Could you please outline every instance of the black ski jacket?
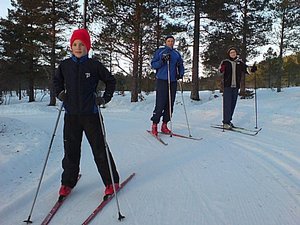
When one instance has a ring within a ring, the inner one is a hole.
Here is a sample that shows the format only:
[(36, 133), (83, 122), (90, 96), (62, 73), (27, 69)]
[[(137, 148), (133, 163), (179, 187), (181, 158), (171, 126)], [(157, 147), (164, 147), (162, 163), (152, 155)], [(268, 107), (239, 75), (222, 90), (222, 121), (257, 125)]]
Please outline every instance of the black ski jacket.
[(53, 79), (53, 85), (56, 96), (57, 97), (60, 92), (64, 90), (66, 93), (66, 97), (63, 104), (67, 114), (91, 114), (99, 112), (95, 103), (95, 95), (97, 86), (100, 80), (105, 83), (105, 91), (103, 97), (106, 103), (110, 101), (112, 97), (115, 90), (116, 81), (113, 75), (104, 67), (102, 63), (96, 60), (88, 58), (87, 55), (79, 59), (74, 56), (65, 60), (61, 62), (56, 71), (55, 75)]
[(225, 65), (225, 70), (223, 74), (224, 83), (224, 87), (231, 87), (232, 73), (232, 66), (231, 62), (235, 61), (236, 63), (236, 87), (239, 88), (240, 88), (240, 83), (242, 74), (248, 74), (247, 67), (248, 67), (242, 60), (238, 59), (232, 60), (234, 59), (226, 59), (221, 62), (220, 67), (223, 65), (221, 64)]

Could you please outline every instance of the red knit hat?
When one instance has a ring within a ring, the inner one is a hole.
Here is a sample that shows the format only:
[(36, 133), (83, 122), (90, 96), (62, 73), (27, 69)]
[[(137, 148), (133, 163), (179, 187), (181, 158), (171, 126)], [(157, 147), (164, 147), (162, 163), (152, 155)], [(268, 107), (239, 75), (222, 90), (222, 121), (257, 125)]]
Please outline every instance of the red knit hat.
[(87, 48), (87, 52), (89, 51), (91, 47), (91, 43), (90, 36), (87, 30), (85, 29), (76, 29), (78, 30), (74, 30), (70, 40), (70, 45), (72, 49), (72, 46), (73, 42), (77, 39), (81, 40), (86, 47)]

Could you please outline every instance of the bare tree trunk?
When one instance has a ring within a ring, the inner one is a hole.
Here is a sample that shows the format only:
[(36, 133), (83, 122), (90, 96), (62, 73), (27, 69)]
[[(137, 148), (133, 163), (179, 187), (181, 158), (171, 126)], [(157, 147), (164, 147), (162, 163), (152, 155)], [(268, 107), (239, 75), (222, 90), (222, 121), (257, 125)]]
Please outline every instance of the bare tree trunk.
[[(248, 10), (248, 1), (245, 1), (245, 7), (243, 13), (244, 14), (243, 19), (244, 17), (243, 24), (243, 34), (241, 50), (242, 51), (241, 58), (243, 61), (244, 62), (246, 63), (247, 51), (247, 46), (246, 48), (247, 43), (246, 34), (247, 34), (248, 24), (247, 18)], [(240, 94), (241, 98), (245, 98), (245, 92), (246, 88), (245, 75), (244, 73), (241, 74), (240, 89)]]
[(133, 46), (134, 44), (133, 57), (133, 75), (132, 79), (131, 96), (131, 102), (137, 102), (138, 100), (138, 75), (139, 49), (139, 40), (140, 30), (141, 10), (141, 6), (139, 0), (136, 0), (136, 5), (137, 7), (135, 13), (135, 23), (134, 27), (135, 31), (134, 40)]
[(140, 46), (139, 53), (139, 57), (138, 62), (139, 60), (138, 75), (138, 93), (141, 94), (142, 90), (142, 85), (141, 81), (142, 82), (143, 66), (143, 50), (142, 35), (140, 35), (139, 38), (139, 48)]
[[(52, 26), (51, 39), (52, 43), (51, 52), (51, 60), (50, 64), (51, 72), (51, 76), (49, 84), (50, 92), (50, 101), (49, 106), (55, 106), (56, 104), (56, 99), (54, 91), (53, 82), (52, 83), (53, 78), (55, 75), (55, 68), (56, 56), (55, 51), (56, 41), (56, 29), (55, 22), (56, 21), (52, 20)], [(52, 9), (53, 15), (55, 11), (55, 4), (53, 4)]]
[[(29, 92), (28, 94), (29, 98), (29, 102), (33, 102), (35, 101), (34, 94), (34, 85), (33, 76), (32, 74), (28, 75), (30, 76), (29, 81), (29, 86), (28, 90)], [(30, 73), (32, 73), (31, 71)]]
[(18, 96), (19, 98), (17, 99), (21, 100), (22, 98), (22, 94), (21, 83), (19, 83), (18, 92)]
[(138, 44), (135, 40), (134, 46), (134, 50), (133, 55), (134, 53), (133, 60), (133, 71), (132, 78), (131, 95), (131, 102), (137, 102), (138, 100)]
[(200, 1), (195, 1), (195, 17), (194, 34), (194, 38), (193, 55), (192, 74), (192, 82), (191, 84), (192, 86), (190, 98), (193, 100), (199, 101), (200, 100), (199, 93), (199, 43), (200, 23)]
[(160, 1), (162, 0), (157, 0), (157, 10), (156, 25), (156, 47), (158, 48), (160, 45), (161, 32), (160, 19)]
[(83, 7), (83, 26), (86, 30), (87, 26), (87, 0), (84, 0)]
[(279, 57), (278, 55), (279, 65), (278, 76), (276, 84), (277, 86), (277, 92), (281, 92), (281, 81), (283, 73), (283, 56), (284, 40), (285, 24), (285, 17), (286, 17), (285, 13), (283, 13), (281, 23), (280, 43), (279, 50), (280, 48)]
[(29, 93), (28, 94), (29, 98), (29, 102), (31, 102), (35, 101), (34, 94), (34, 77), (33, 62), (33, 58), (31, 55), (31, 58), (29, 62), (28, 81), (28, 86), (29, 84), (28, 89)]

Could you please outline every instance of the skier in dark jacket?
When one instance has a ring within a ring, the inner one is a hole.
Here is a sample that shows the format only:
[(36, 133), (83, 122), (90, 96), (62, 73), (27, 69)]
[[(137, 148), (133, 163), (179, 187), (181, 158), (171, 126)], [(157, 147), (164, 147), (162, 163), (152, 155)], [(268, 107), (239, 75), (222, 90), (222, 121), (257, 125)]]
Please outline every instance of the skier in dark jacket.
[[(160, 48), (156, 50), (152, 59), (151, 64), (152, 68), (156, 69), (156, 102), (155, 106), (151, 120), (153, 121), (152, 126), (152, 135), (158, 135), (157, 125), (160, 121), (161, 116), (163, 122), (160, 130), (164, 133), (171, 133), (171, 130), (167, 127), (167, 123), (171, 120), (170, 116), (173, 112), (173, 108), (176, 95), (177, 85), (177, 80), (183, 78), (184, 72), (183, 60), (179, 52), (172, 47), (174, 47), (175, 39), (173, 36), (167, 36), (165, 39), (165, 46)], [(171, 94), (171, 112), (170, 114), (169, 95), (169, 87)]]
[[(91, 147), (95, 162), (103, 182), (106, 187), (105, 191), (105, 195), (109, 195), (113, 193), (112, 181), (110, 175), (106, 152), (104, 136), (101, 127), (99, 114), (97, 105), (108, 103), (111, 99), (115, 90), (116, 80), (111, 74), (100, 62), (88, 57), (88, 52), (91, 47), (91, 43), (89, 33), (84, 29), (78, 29), (73, 32), (70, 41), (70, 45), (72, 52), (72, 56), (61, 62), (56, 71), (53, 81), (55, 92), (59, 100), (63, 101), (63, 105), (65, 110), (63, 136), (64, 140), (64, 157), (62, 161), (63, 171), (61, 181), (62, 185), (59, 191), (59, 196), (64, 197), (68, 195), (76, 184), (80, 168), (81, 145), (83, 132), (84, 132)], [(113, 159), (111, 154), (108, 150), (112, 167), (113, 176), (116, 189), (119, 189), (119, 176)], [(96, 88), (100, 80), (105, 83), (106, 88), (102, 97), (96, 97)]]
[[(223, 98), (223, 127), (226, 129), (231, 129), (235, 126), (231, 122), (237, 101), (239, 88), (240, 88), (240, 83), (242, 74), (249, 74), (248, 67), (243, 61), (238, 58), (238, 50), (234, 47), (230, 47), (227, 52), (228, 58), (224, 60), (220, 63), (219, 70), (223, 76), (223, 83), (224, 87)], [(258, 68), (254, 65), (250, 70), (250, 72), (255, 72)]]

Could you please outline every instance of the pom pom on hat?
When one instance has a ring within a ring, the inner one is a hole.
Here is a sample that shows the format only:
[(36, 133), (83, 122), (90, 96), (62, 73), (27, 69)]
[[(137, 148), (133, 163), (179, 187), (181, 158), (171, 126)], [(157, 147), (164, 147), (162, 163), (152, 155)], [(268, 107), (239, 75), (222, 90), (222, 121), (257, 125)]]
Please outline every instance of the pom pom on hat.
[(76, 29), (78, 30), (74, 30), (72, 35), (70, 39), (70, 45), (72, 49), (72, 45), (74, 41), (78, 39), (79, 40), (81, 40), (86, 47), (87, 48), (87, 52), (89, 51), (91, 47), (91, 43), (90, 36), (87, 30), (85, 29)]

